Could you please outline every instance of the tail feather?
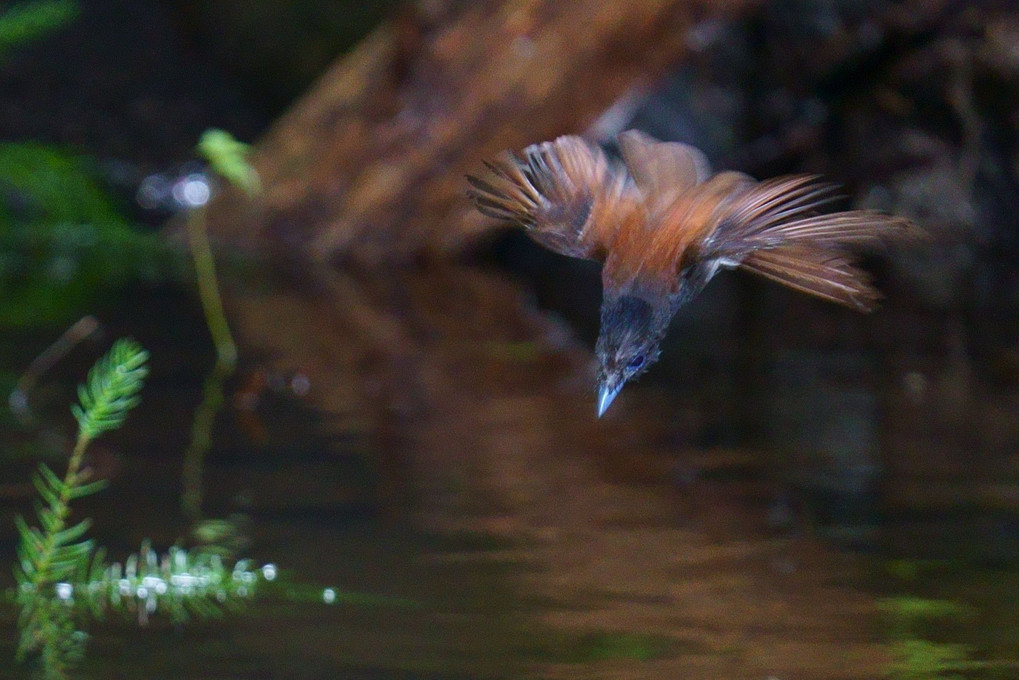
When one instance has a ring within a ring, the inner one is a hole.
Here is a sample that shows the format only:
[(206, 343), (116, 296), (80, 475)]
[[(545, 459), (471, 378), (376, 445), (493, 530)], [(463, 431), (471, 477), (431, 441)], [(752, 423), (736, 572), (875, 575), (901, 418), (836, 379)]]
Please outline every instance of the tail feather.
[(811, 216), (771, 225), (755, 234), (756, 241), (762, 245), (775, 243), (809, 243), (817, 246), (826, 247), (849, 243), (878, 243), (919, 237), (922, 233), (907, 219), (867, 210), (855, 210), (844, 212)]
[(741, 268), (799, 291), (861, 311), (872, 311), (881, 297), (879, 292), (872, 286), (868, 275), (853, 265), (840, 253), (803, 245), (791, 245), (778, 248), (754, 251), (739, 264)]
[(814, 176), (799, 175), (773, 179), (758, 183), (737, 196), (719, 215), (720, 223), (714, 245), (725, 256), (762, 248), (772, 248), (797, 243), (825, 249), (851, 243), (874, 243), (922, 237), (922, 232), (906, 219), (868, 210), (856, 210), (826, 214), (815, 214), (818, 208), (836, 199), (835, 185), (818, 182)]

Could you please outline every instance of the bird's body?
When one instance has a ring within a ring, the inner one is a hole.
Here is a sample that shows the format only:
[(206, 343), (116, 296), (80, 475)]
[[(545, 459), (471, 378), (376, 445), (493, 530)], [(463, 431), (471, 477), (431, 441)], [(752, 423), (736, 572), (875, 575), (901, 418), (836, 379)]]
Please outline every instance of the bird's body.
[(695, 147), (675, 142), (659, 142), (638, 131), (627, 131), (618, 136), (623, 164), (609, 160), (600, 148), (574, 135), (527, 147), (521, 158), (506, 152), (487, 165), (489, 172), (485, 177), (469, 177), (469, 195), (483, 214), (522, 225), (539, 244), (568, 256), (602, 260), (603, 296), (600, 331), (596, 349), (600, 365), (598, 413), (603, 414), (624, 383), (646, 370), (656, 359), (669, 322), (680, 306), (698, 293), (721, 267), (740, 267), (796, 289), (863, 311), (870, 311), (879, 297), (865, 273), (853, 266), (845, 246), (913, 232), (908, 221), (869, 211), (852, 211), (819, 215), (815, 209), (831, 200), (833, 187), (805, 174), (758, 182), (739, 172), (711, 173), (706, 158)]

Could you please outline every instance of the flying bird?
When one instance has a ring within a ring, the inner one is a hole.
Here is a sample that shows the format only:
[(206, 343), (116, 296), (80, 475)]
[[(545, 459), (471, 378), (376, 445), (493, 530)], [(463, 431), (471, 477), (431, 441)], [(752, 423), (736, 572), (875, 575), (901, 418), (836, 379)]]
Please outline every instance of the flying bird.
[(880, 297), (866, 273), (855, 267), (848, 246), (914, 234), (917, 229), (906, 219), (864, 210), (819, 214), (816, 209), (835, 199), (835, 187), (812, 175), (792, 175), (761, 181), (731, 170), (712, 174), (705, 155), (692, 145), (660, 141), (632, 129), (618, 135), (621, 162), (608, 157), (599, 146), (573, 135), (526, 147), (520, 156), (506, 151), (486, 164), (487, 173), (468, 177), (470, 198), (483, 215), (523, 226), (537, 243), (564, 255), (601, 261), (603, 290), (599, 335), (594, 349), (599, 363), (597, 413), (603, 415), (625, 383), (646, 371), (659, 358), (660, 346), (672, 318), (721, 268), (741, 268), (803, 292), (862, 311), (871, 311)]

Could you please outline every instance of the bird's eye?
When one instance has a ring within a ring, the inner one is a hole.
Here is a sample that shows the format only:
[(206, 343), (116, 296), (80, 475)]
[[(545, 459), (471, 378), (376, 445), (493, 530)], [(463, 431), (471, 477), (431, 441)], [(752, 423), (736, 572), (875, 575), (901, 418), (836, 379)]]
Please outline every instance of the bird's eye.
[(645, 359), (644, 355), (640, 354), (630, 359), (626, 366), (627, 370), (636, 370), (643, 366)]

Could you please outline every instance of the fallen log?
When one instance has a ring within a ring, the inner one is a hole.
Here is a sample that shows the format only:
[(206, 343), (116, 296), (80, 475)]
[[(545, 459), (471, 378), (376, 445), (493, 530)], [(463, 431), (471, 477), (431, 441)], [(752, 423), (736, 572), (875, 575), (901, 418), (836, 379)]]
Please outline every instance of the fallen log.
[(463, 174), (476, 168), (483, 157), (562, 134), (582, 132), (623, 96), (640, 91), (685, 55), (696, 27), (750, 3), (715, 0), (649, 0), (645, 2), (512, 0), (501, 2), (467, 3), (419, 3), (373, 33), (352, 53), (338, 62), (256, 145), (252, 161), (262, 177), (264, 193), (256, 203), (227, 191), (209, 206), (208, 225), (215, 240), (236, 247), (322, 262), (348, 260), (371, 264), (451, 252), (489, 224), (473, 213), (463, 196)]

